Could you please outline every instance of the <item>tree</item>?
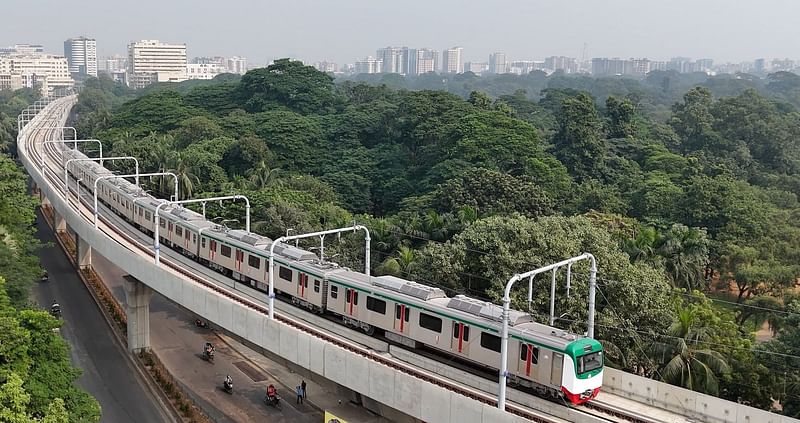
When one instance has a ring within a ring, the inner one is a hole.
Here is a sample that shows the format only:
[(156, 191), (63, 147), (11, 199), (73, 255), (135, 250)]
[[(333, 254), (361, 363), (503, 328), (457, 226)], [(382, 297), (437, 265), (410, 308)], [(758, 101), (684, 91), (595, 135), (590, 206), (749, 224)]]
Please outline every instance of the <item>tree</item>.
[(557, 116), (559, 129), (554, 139), (556, 157), (566, 165), (573, 175), (582, 180), (600, 176), (604, 167), (604, 162), (607, 151), (607, 147), (602, 132), (602, 124), (596, 110), (594, 101), (587, 93), (580, 93), (576, 96), (563, 100), (560, 112)]
[(690, 309), (682, 309), (677, 312), (676, 320), (669, 329), (668, 336), (673, 338), (654, 343), (653, 348), (654, 353), (661, 363), (659, 370), (662, 381), (700, 392), (715, 395), (719, 394), (719, 377), (731, 370), (721, 353), (711, 349), (703, 348), (701, 343), (707, 340), (707, 335), (704, 328), (695, 326), (695, 316)]
[(620, 99), (614, 96), (609, 96), (606, 100), (606, 111), (609, 120), (608, 129), (608, 134), (610, 138), (634, 138), (636, 134), (636, 128), (634, 120), (635, 116), (635, 108), (633, 103), (628, 99)]
[(281, 106), (288, 108), (302, 114), (323, 113), (333, 106), (335, 98), (332, 77), (300, 62), (286, 58), (277, 60), (267, 67), (253, 70), (248, 72), (242, 77), (239, 89), (239, 96), (240, 102), (248, 110), (252, 112), (259, 112)]
[(204, 116), (195, 116), (182, 121), (177, 128), (171, 132), (178, 148), (184, 148), (194, 143), (222, 136), (222, 130), (214, 121)]

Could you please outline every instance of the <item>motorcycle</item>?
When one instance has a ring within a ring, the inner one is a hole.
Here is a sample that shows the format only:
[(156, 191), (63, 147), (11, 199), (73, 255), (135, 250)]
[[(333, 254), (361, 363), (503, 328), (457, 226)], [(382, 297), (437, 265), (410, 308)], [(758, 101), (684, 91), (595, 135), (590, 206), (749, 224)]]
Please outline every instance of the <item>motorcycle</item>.
[(49, 275), (47, 271), (45, 270), (41, 277), (40, 281), (43, 282), (47, 282), (49, 279)]
[(267, 396), (266, 395), (264, 400), (267, 405), (270, 406), (280, 409), (280, 396), (276, 393), (273, 397)]
[(213, 362), (214, 357), (214, 353), (213, 349), (205, 349), (203, 352), (203, 359), (210, 362)]
[(200, 319), (196, 319), (195, 321), (195, 325), (200, 328), (207, 329), (210, 327), (208, 323), (209, 322), (204, 321)]
[(231, 394), (233, 393), (233, 384), (231, 381), (230, 383), (226, 380), (224, 381), (223, 382), (223, 389), (226, 393)]
[(51, 308), (50, 312), (53, 317), (57, 319), (61, 319), (61, 312), (60, 308), (53, 307), (55, 308)]

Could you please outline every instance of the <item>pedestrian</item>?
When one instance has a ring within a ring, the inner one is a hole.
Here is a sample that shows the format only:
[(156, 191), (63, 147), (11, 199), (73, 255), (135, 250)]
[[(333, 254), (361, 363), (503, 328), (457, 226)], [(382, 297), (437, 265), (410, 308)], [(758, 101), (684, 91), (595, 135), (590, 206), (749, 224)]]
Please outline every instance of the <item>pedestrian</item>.
[(298, 385), (296, 388), (297, 399), (296, 402), (298, 404), (302, 404), (303, 402), (302, 388)]
[(302, 394), (304, 399), (307, 398), (307, 386), (305, 380), (302, 380), (301, 383)]

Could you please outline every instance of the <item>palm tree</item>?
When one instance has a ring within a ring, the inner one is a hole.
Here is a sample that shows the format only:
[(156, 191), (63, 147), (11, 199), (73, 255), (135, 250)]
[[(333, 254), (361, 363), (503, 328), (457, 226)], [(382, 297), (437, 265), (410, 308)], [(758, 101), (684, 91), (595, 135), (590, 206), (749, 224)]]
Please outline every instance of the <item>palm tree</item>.
[(703, 230), (690, 228), (680, 224), (675, 224), (665, 235), (658, 250), (659, 255), (663, 257), (666, 272), (675, 287), (683, 287), (690, 291), (699, 288), (703, 279), (703, 271), (708, 261), (708, 241)]
[(250, 187), (254, 190), (259, 190), (278, 183), (278, 175), (279, 169), (275, 168), (270, 168), (266, 162), (262, 160), (252, 169), (250, 177)]
[(199, 182), (199, 178), (192, 173), (191, 167), (183, 158), (180, 153), (179, 153), (172, 157), (172, 166), (169, 171), (175, 174), (177, 177), (179, 185), (179, 199), (186, 199), (192, 196), (195, 187)]
[(645, 227), (639, 231), (633, 239), (626, 239), (623, 244), (623, 248), (628, 254), (632, 262), (644, 262), (653, 265), (658, 265), (661, 261), (661, 257), (657, 252), (663, 240), (661, 233), (656, 229), (652, 227)]
[(417, 258), (415, 250), (402, 244), (397, 251), (397, 256), (389, 258), (379, 265), (376, 270), (378, 274), (398, 276), (408, 275), (414, 268)]
[(696, 391), (713, 395), (717, 395), (719, 390), (718, 376), (727, 373), (730, 369), (724, 357), (717, 351), (701, 348), (701, 344), (708, 338), (705, 328), (695, 326), (695, 315), (690, 309), (680, 309), (678, 313), (676, 322), (670, 327), (668, 332), (671, 337), (669, 341), (659, 342), (654, 343), (652, 348), (661, 365), (658, 372), (662, 381)]

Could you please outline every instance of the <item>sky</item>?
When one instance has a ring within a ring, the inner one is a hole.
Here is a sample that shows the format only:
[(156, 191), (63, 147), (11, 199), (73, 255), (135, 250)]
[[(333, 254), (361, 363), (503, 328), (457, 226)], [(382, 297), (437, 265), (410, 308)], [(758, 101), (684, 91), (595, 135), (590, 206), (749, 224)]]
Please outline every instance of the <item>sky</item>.
[(475, 0), (335, 0), (230, 0), (220, 1), (198, 0), (3, 0), (0, 9), (0, 46), (24, 43), (45, 45), (45, 51), (63, 55), (63, 40), (82, 35), (97, 39), (98, 59), (113, 54), (126, 54), (126, 44), (139, 39), (158, 39), (164, 42), (188, 44), (188, 56), (246, 56), (250, 64), (263, 64), (276, 58), (290, 57), (310, 62), (327, 60), (342, 64), (374, 54), (377, 48), (388, 46), (428, 47), (440, 50), (454, 46), (463, 46), (465, 61), (487, 61), (491, 52), (505, 52), (509, 60), (539, 60), (555, 54), (580, 58), (586, 43), (588, 57), (647, 57), (658, 61), (677, 56), (714, 59), (718, 63), (778, 57), (800, 58), (800, 1), (794, 0)]

